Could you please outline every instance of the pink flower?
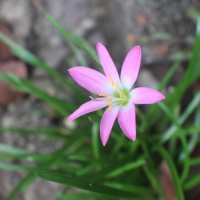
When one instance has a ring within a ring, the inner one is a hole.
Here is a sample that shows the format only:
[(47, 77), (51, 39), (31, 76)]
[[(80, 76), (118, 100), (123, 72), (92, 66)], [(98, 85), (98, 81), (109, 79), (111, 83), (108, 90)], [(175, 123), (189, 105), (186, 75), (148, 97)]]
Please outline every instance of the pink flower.
[(81, 86), (90, 92), (98, 95), (100, 97), (91, 100), (87, 102), (82, 105), (66, 119), (68, 120), (73, 120), (81, 116), (108, 106), (103, 115), (101, 120), (100, 127), (100, 134), (101, 140), (104, 146), (107, 142), (112, 128), (116, 118), (118, 118), (118, 122), (122, 130), (127, 137), (131, 140), (136, 140), (136, 117), (135, 108), (134, 104), (152, 104), (162, 100), (166, 97), (163, 94), (156, 90), (150, 88), (144, 87), (140, 87), (133, 89), (132, 88), (137, 78), (140, 66), (141, 58), (141, 50), (140, 46), (136, 46), (129, 51), (123, 63), (120, 78), (114, 63), (107, 50), (100, 42), (96, 45), (97, 51), (102, 67), (104, 71), (105, 75), (95, 70), (86, 67), (80, 66), (73, 67), (68, 70), (73, 79)]

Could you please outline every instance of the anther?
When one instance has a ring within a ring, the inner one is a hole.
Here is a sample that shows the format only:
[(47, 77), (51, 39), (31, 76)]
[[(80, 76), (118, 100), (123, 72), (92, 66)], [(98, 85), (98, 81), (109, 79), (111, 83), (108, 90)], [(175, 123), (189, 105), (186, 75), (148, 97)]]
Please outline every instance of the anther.
[(114, 86), (114, 82), (111, 75), (110, 78), (110, 82), (112, 86)]
[(99, 95), (99, 96), (106, 97), (109, 95), (102, 93), (100, 94)]
[(115, 88), (117, 91), (118, 87), (118, 82), (116, 82)]
[(112, 102), (112, 99), (108, 99), (104, 101), (107, 103)]

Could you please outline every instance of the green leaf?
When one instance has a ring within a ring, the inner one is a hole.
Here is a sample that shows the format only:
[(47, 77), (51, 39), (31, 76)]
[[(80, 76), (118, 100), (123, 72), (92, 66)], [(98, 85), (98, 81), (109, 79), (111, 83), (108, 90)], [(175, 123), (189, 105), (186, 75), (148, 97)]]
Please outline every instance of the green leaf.
[[(189, 141), (188, 146), (189, 152), (191, 153), (194, 149), (198, 142), (198, 139), (200, 135), (199, 131), (194, 131), (193, 130), (192, 135)], [(198, 125), (200, 129), (199, 123), (200, 121), (200, 103), (196, 111), (195, 116), (194, 122), (194, 126), (198, 127)]]
[(160, 102), (159, 101), (158, 105), (166, 114), (171, 120), (176, 127), (177, 129), (181, 129), (181, 127), (177, 119), (174, 115), (172, 111), (164, 104), (166, 103)]
[(178, 61), (174, 63), (169, 69), (169, 70), (161, 82), (158, 87), (159, 88), (157, 89), (162, 91), (169, 82), (178, 68), (180, 67), (180, 61)]
[(88, 65), (85, 59), (84, 58), (83, 54), (82, 53), (80, 49), (79, 51), (79, 48), (70, 40), (66, 40), (68, 43), (70, 47), (74, 53), (79, 63), (78, 65), (85, 66), (87, 66)]
[(184, 189), (189, 190), (193, 188), (199, 184), (200, 184), (200, 175), (198, 174), (196, 174), (190, 178), (184, 185)]
[(111, 182), (110, 180), (110, 182), (106, 181), (103, 182), (108, 186), (113, 187), (117, 189), (128, 191), (139, 195), (143, 196), (143, 198), (148, 197), (149, 199), (153, 196), (153, 192), (151, 188), (143, 187), (136, 185), (131, 184), (133, 183), (129, 184), (131, 183), (126, 184), (128, 183), (120, 183), (116, 181)]
[(181, 180), (182, 184), (188, 176), (190, 168), (190, 162), (189, 149), (187, 144), (187, 140), (185, 135), (181, 135), (180, 137), (182, 144), (183, 148), (183, 152), (180, 155), (180, 159), (181, 159), (183, 164), (182, 165), (183, 168), (180, 180)]
[(49, 137), (47, 138), (62, 139), (66, 139), (66, 133), (70, 132), (68, 131), (70, 130), (65, 127), (52, 127), (46, 128), (32, 129), (24, 128), (6, 127), (0, 127), (0, 134), (5, 132), (8, 133), (16, 134), (33, 135), (46, 135)]
[(15, 147), (3, 144), (0, 143), (0, 151), (1, 153), (5, 153), (6, 151), (6, 153), (17, 154), (25, 154), (30, 153), (28, 151)]
[(25, 159), (29, 161), (44, 161), (50, 158), (49, 157), (47, 154), (39, 154), (30, 152), (23, 149), (7, 145), (3, 144), (0, 144), (0, 159)]
[[(188, 106), (184, 112), (180, 117), (178, 120), (178, 122), (180, 125), (184, 123), (185, 121), (195, 109), (198, 106), (200, 102), (200, 93), (197, 93), (193, 98)], [(177, 130), (177, 126), (176, 125), (172, 125), (163, 135), (162, 140), (162, 142), (165, 142), (169, 140)]]
[(0, 168), (3, 169), (14, 171), (30, 172), (34, 172), (37, 171), (33, 168), (25, 166), (12, 164), (10, 163), (0, 162)]
[[(119, 159), (115, 160), (115, 162), (110, 162), (112, 163), (107, 162), (107, 165), (96, 172), (92, 174), (91, 173), (83, 177), (86, 178), (87, 176), (87, 178), (92, 180), (95, 181), (106, 178), (108, 175), (113, 173), (114, 171), (114, 177), (117, 173), (118, 175), (124, 172), (120, 169), (123, 169), (124, 165), (126, 169), (127, 170), (131, 169), (128, 167), (132, 167), (135, 168), (141, 166), (145, 164), (145, 160), (141, 158), (135, 161), (134, 159), (133, 161), (133, 154), (131, 154)], [(104, 162), (103, 160), (100, 162)]]
[(125, 164), (121, 167), (115, 169), (114, 168), (112, 172), (107, 175), (108, 178), (115, 177), (127, 172), (127, 171), (132, 170), (136, 168), (140, 167), (146, 164), (146, 161), (143, 159), (140, 159), (136, 160), (136, 161)]
[(92, 127), (92, 132), (91, 130), (92, 136), (92, 145), (94, 157), (97, 161), (98, 160), (100, 159), (100, 155), (99, 140), (99, 124), (95, 122), (93, 122)]
[(102, 195), (89, 192), (85, 192), (83, 193), (84, 192), (80, 193), (64, 194), (59, 194), (56, 198), (56, 200), (100, 200), (104, 199), (109, 200), (116, 200), (116, 196), (115, 198), (113, 197), (109, 197), (105, 195)]
[(117, 189), (107, 186), (100, 184), (95, 183), (83, 180), (78, 178), (67, 176), (66, 175), (55, 172), (49, 171), (41, 171), (37, 173), (38, 176), (44, 179), (58, 183), (66, 185), (68, 185), (85, 190), (101, 194), (107, 195), (113, 197), (121, 198), (132, 199), (133, 197), (133, 196), (137, 198), (136, 194), (131, 192), (121, 190)]
[(191, 166), (196, 165), (200, 165), (200, 158), (193, 158), (191, 159), (190, 160), (190, 164)]

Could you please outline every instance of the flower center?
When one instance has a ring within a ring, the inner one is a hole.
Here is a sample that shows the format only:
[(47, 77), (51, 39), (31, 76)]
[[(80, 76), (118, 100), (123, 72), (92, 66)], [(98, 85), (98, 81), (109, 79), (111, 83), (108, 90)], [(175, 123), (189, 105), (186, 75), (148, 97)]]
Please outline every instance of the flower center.
[(112, 110), (112, 107), (115, 106), (120, 106), (120, 105), (124, 106), (128, 103), (130, 99), (130, 95), (129, 90), (128, 90), (125, 88), (119, 88), (118, 83), (117, 81), (116, 84), (113, 80), (112, 76), (110, 76), (110, 83), (113, 88), (113, 90), (112, 94), (109, 95), (105, 93), (99, 94), (99, 96), (104, 97), (105, 97), (105, 102), (109, 104), (109, 109)]

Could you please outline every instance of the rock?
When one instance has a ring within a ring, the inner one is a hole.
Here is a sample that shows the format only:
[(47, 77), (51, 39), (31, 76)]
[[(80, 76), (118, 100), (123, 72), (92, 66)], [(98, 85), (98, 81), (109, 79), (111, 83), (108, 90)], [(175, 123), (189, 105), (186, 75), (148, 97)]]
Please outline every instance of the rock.
[[(9, 49), (10, 48), (1, 41), (0, 42), (0, 61), (3, 61), (11, 59), (13, 56)], [(1, 32), (7, 36), (10, 37), (10, 32), (7, 26), (1, 21), (0, 22), (0, 32)]]
[(159, 83), (158, 82), (158, 81), (151, 72), (151, 71), (146, 69), (142, 69), (139, 74), (138, 77), (136, 84), (140, 87), (148, 87), (156, 89)]
[[(64, 73), (66, 72), (66, 63), (67, 57), (71, 56), (71, 52), (69, 46), (55, 29), (48, 21), (45, 17), (43, 12), (37, 6), (41, 2), (37, 1), (36, 2), (35, 12), (36, 11), (35, 19), (33, 23), (33, 30), (37, 40), (36, 54), (38, 55), (46, 62), (52, 67), (58, 69)], [(65, 0), (53, 1), (55, 0), (45, 0), (44, 4), (49, 13), (64, 27), (82, 36), (84, 36), (94, 29), (95, 25), (95, 21), (92, 14), (91, 10), (93, 10), (92, 4), (90, 0), (75, 0), (66, 2)], [(38, 69), (35, 73), (38, 77), (42, 74)], [(71, 17), (75, 14), (73, 13), (77, 13), (75, 17)]]
[(161, 185), (163, 192), (164, 196), (164, 200), (177, 200), (176, 196), (176, 192), (173, 182), (172, 176), (168, 166), (166, 162), (164, 160), (161, 164), (160, 169), (160, 179)]
[[(12, 102), (15, 102), (21, 99), (23, 95), (24, 94), (14, 91), (10, 85), (11, 84), (6, 83), (2, 81), (0, 81), (0, 105), (7, 105)], [(7, 62), (1, 62), (0, 65), (0, 71), (3, 72), (8, 73), (12, 73), (21, 78), (23, 78), (27, 77), (27, 70), (25, 64), (19, 61), (9, 61)]]
[(43, 200), (41, 199), (50, 200), (54, 200), (56, 195), (63, 187), (63, 186), (52, 182), (48, 182), (40, 179), (37, 179), (28, 189), (26, 193), (24, 195), (24, 199), (29, 200)]
[(142, 12), (141, 12), (137, 14), (136, 17), (135, 21), (136, 21), (137, 26), (141, 27), (139, 28), (143, 28), (147, 27), (148, 23), (148, 19), (149, 20), (147, 16), (147, 15)]
[[(0, 169), (0, 174), (1, 180), (2, 180), (4, 181), (0, 181), (0, 198), (1, 200), (5, 199), (5, 198), (14, 187), (19, 183), (20, 179), (22, 179), (24, 177), (24, 173), (20, 172), (16, 172), (10, 171), (5, 172), (5, 170)], [(24, 200), (21, 195), (15, 200)]]
[(27, 40), (29, 36), (32, 26), (32, 18), (33, 12), (31, 4), (31, 0), (17, 0), (19, 1), (11, 0), (1, 0), (0, 3), (0, 19), (1, 19), (5, 22), (11, 27), (13, 36), (16, 41), (22, 45), (26, 46), (25, 45), (27, 44)]
[[(38, 106), (33, 98), (29, 98), (14, 104), (9, 104), (5, 114), (1, 115), (0, 122), (1, 126), (9, 128), (13, 127), (18, 128), (25, 128), (33, 130), (43, 128), (47, 128), (51, 125), (49, 119), (45, 116), (40, 113), (41, 111), (40, 106)], [(51, 140), (47, 139), (47, 136), (38, 134), (10, 134), (6, 131), (0, 134), (0, 139), (1, 143), (20, 148), (32, 152), (46, 154), (50, 154), (54, 152), (62, 146), (63, 142), (59, 141)], [(37, 179), (27, 188), (25, 192), (19, 195), (14, 199), (19, 200), (47, 200), (53, 200), (56, 193), (57, 192), (61, 191), (62, 187), (61, 185), (55, 184), (50, 182)], [(0, 177), (2, 178), (0, 182), (0, 199), (4, 199), (9, 193), (25, 176), (25, 174), (20, 172), (5, 170), (0, 169)], [(19, 165), (28, 166), (33, 166), (37, 165), (32, 161), (23, 159), (25, 160), (15, 160)]]

